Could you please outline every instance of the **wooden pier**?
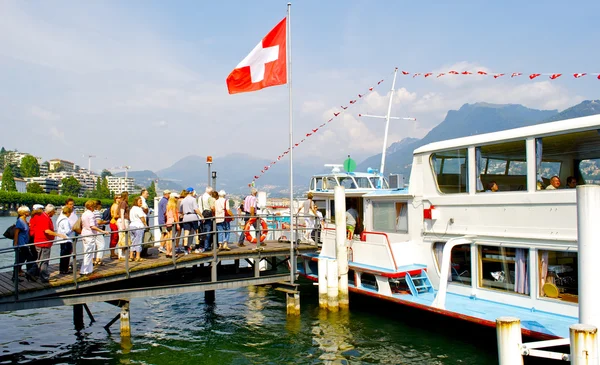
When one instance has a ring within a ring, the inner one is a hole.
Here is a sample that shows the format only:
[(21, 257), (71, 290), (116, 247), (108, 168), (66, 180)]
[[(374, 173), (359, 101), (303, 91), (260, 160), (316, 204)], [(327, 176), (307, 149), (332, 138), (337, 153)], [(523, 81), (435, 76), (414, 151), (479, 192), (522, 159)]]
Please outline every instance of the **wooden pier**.
[[(94, 272), (88, 275), (72, 274), (59, 274), (57, 260), (51, 260), (50, 269), (50, 282), (29, 281), (22, 276), (15, 293), (15, 283), (11, 278), (12, 272), (0, 273), (0, 311), (10, 311), (62, 305), (76, 305), (100, 301), (128, 301), (132, 298), (150, 296), (171, 295), (184, 293), (237, 288), (252, 285), (261, 285), (289, 281), (290, 275), (288, 268), (290, 249), (290, 242), (267, 241), (265, 246), (258, 247), (252, 243), (240, 248), (233, 244), (230, 251), (214, 251), (198, 254), (178, 255), (175, 260), (159, 255), (156, 248), (149, 249), (150, 256), (139, 262), (128, 262), (106, 258), (103, 265), (94, 267)], [(305, 244), (299, 244), (294, 247), (295, 255), (317, 251), (318, 247)], [(265, 270), (260, 270), (260, 263), (266, 261), (267, 265)], [(247, 267), (241, 267), (240, 261), (247, 261)]]

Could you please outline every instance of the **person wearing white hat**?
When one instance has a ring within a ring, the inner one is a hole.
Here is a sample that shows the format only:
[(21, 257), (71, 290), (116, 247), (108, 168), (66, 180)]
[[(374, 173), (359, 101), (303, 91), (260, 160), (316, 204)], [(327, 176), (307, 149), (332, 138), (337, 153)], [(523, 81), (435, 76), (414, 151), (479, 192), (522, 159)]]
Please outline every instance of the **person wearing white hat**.
[(218, 239), (219, 249), (230, 250), (228, 246), (229, 234), (230, 227), (226, 217), (228, 208), (227, 205), (227, 200), (225, 199), (226, 193), (223, 189), (218, 192), (219, 198), (215, 202), (215, 212), (216, 226), (218, 234)]

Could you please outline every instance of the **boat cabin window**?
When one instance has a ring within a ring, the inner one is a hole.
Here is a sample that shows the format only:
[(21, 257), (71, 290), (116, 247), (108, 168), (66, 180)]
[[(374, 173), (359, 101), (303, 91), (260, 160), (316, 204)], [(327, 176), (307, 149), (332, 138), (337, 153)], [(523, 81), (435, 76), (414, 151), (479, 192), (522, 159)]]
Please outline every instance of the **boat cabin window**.
[(333, 177), (324, 177), (323, 180), (322, 184), (323, 186), (323, 190), (327, 190), (331, 189), (333, 190), (338, 184), (335, 178)]
[(526, 191), (527, 178), (526, 167), (526, 145), (525, 140), (521, 140), (482, 146), (476, 148), (476, 159), (477, 169), (479, 176), (476, 191), (480, 192), (511, 191)]
[(467, 149), (459, 149), (435, 153), (431, 155), (431, 165), (433, 170), (434, 170), (439, 191), (446, 194), (463, 193), (467, 191), (468, 162), (467, 157)]
[(373, 201), (372, 205), (373, 207), (373, 228), (375, 231), (401, 233), (408, 233), (408, 209), (407, 202)]
[(357, 187), (356, 183), (352, 177), (348, 176), (349, 177), (340, 177), (339, 180), (339, 184), (347, 189), (356, 189)]
[(537, 170), (538, 190), (543, 190), (552, 189), (551, 184), (551, 180), (553, 176), (558, 176), (560, 183), (559, 189), (567, 188), (567, 179), (571, 177), (575, 178), (576, 184), (593, 183), (600, 183), (600, 178), (594, 178), (600, 175), (600, 167), (597, 163), (600, 158), (600, 135), (599, 130), (592, 130), (544, 137), (536, 139), (536, 164)]
[(578, 269), (577, 264), (578, 260), (576, 252), (547, 251), (541, 250), (538, 253), (540, 289), (539, 297), (552, 298), (570, 302), (578, 302)]
[(529, 293), (529, 279), (528, 260), (529, 250), (524, 248), (514, 248), (494, 246), (480, 246), (480, 251), (481, 273), (479, 285), (483, 288), (487, 288), (528, 295)]
[(366, 177), (355, 177), (355, 178), (358, 188), (363, 188), (367, 189), (372, 188), (368, 178)]
[[(384, 178), (373, 176), (375, 177), (370, 177), (369, 179), (373, 187), (376, 188), (389, 189), (389, 185), (388, 181)], [(383, 181), (383, 186), (380, 186), (382, 181)]]
[[(451, 252), (450, 271), (448, 277), (448, 282), (452, 282), (454, 284), (459, 284), (469, 286), (471, 286), (471, 245), (469, 244), (454, 246)], [(445, 242), (435, 242), (433, 246), (434, 256), (436, 260), (438, 271), (441, 271), (443, 249), (445, 245)]]
[(323, 178), (321, 177), (316, 177), (311, 180), (311, 184), (309, 189), (313, 191), (317, 190), (323, 190)]

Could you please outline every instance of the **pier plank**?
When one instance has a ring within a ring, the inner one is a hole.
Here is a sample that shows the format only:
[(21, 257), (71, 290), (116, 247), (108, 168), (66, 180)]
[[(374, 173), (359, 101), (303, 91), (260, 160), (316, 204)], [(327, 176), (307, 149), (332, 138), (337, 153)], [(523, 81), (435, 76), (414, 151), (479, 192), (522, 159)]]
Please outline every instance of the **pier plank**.
[[(290, 243), (271, 241), (265, 241), (266, 245), (257, 248), (256, 244), (247, 243), (243, 248), (233, 244), (230, 251), (218, 251), (216, 260), (253, 259), (262, 259), (276, 255), (283, 256), (289, 255)], [(73, 290), (75, 286), (73, 274), (60, 274), (58, 263), (54, 259), (49, 266), (50, 283), (29, 282), (25, 279), (19, 283), (19, 292), (31, 294), (36, 292), (53, 293), (58, 293)], [(125, 279), (127, 273), (125, 260), (116, 260), (104, 257), (103, 265), (94, 267), (94, 271), (88, 275), (81, 275), (77, 273), (77, 281), (78, 285), (86, 287), (104, 283), (108, 280), (112, 281)], [(128, 262), (129, 268), (129, 273), (136, 277), (174, 270), (173, 259), (159, 254), (156, 247), (148, 250), (150, 255), (139, 262)], [(186, 255), (181, 254), (176, 257), (176, 268), (180, 268), (193, 266), (206, 263), (211, 263), (213, 258), (213, 251), (198, 254), (194, 253)], [(14, 286), (10, 278), (12, 272), (7, 273), (0, 273), (0, 300), (6, 300), (14, 295)], [(316, 251), (318, 247), (302, 244), (295, 247), (295, 253)], [(80, 255), (77, 267), (81, 268), (82, 260)]]

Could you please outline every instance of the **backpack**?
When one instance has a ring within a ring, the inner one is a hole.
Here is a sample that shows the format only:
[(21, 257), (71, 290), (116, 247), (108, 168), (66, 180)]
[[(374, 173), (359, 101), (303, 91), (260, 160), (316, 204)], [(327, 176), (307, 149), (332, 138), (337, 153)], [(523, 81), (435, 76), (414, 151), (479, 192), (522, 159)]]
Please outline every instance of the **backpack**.
[(8, 239), (14, 239), (15, 232), (16, 228), (16, 225), (14, 224), (10, 226), (9, 226), (3, 234), (4, 237)]
[(225, 222), (231, 222), (233, 221), (232, 214), (230, 214), (228, 207), (228, 200), (225, 200), (224, 204), (224, 208)]
[(72, 231), (78, 234), (81, 234), (82, 230), (82, 221), (80, 216), (74, 226), (73, 224)]

